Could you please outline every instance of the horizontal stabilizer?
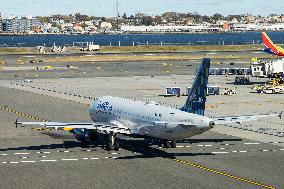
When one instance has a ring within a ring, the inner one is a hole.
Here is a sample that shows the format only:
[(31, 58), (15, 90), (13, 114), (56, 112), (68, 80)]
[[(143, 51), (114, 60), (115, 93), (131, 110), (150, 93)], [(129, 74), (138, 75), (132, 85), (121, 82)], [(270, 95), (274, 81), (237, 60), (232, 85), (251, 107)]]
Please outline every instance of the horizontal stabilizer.
[(282, 116), (283, 112), (279, 113), (272, 114), (256, 115), (251, 115), (235, 116), (217, 117), (211, 119), (213, 120), (215, 124), (219, 125), (223, 124), (238, 123), (246, 122), (251, 121), (255, 121), (261, 119), (261, 118), (274, 117), (278, 116), (278, 117), (282, 118)]

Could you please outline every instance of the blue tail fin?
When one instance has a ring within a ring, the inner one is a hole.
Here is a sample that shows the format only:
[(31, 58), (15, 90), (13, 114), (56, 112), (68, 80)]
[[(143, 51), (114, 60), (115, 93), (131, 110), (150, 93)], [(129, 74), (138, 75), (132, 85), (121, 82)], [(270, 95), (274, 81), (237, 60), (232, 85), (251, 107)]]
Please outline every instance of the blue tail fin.
[(206, 98), (207, 92), (207, 88), (209, 72), (210, 63), (210, 59), (206, 58), (205, 57), (202, 61), (200, 66), (198, 70), (193, 84), (190, 91), (189, 92), (188, 97), (185, 104), (181, 109), (181, 110), (186, 112), (191, 113), (202, 115), (204, 115)]

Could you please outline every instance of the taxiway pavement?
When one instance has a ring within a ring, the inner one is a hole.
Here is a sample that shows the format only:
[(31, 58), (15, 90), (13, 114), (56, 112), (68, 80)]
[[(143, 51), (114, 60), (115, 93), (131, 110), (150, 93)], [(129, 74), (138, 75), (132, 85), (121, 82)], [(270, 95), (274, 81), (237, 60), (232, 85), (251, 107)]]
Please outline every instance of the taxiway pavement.
[(0, 180), (2, 188), (137, 188), (250, 188), (269, 187), (283, 188), (283, 157), (284, 149), (280, 146), (258, 142), (213, 132), (208, 132), (195, 137), (191, 140), (178, 142), (176, 149), (162, 149), (153, 141), (121, 137), (122, 149), (118, 152), (108, 152), (101, 148), (104, 143), (97, 143), (89, 147), (83, 147), (68, 133), (49, 131), (36, 131), (29, 128), (15, 128), (14, 123), (16, 119), (33, 121), (34, 119), (26, 116), (29, 115), (47, 120), (64, 121), (88, 121), (88, 104), (75, 102), (29, 92), (0, 87), (0, 105), (6, 108), (1, 109), (0, 120), (0, 157), (1, 175)]

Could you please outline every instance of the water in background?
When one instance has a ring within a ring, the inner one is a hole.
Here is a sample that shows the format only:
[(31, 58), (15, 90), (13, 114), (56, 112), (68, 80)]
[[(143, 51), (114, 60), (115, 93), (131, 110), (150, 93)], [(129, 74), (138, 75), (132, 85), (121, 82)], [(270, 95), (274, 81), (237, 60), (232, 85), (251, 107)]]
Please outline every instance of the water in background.
[[(102, 46), (129, 46), (136, 45), (134, 46), (145, 45), (230, 45), (253, 44), (262, 44), (261, 36), (261, 32), (244, 32), (240, 33), (227, 33), (223, 34), (219, 33), (215, 34), (212, 33), (208, 34), (112, 34), (114, 35), (107, 34), (85, 35), (24, 35), (6, 36), (4, 35), (0, 36), (0, 47), (30, 47), (41, 46), (45, 44), (47, 46), (51, 46), (55, 43), (56, 45), (65, 46), (72, 46), (73, 44), (78, 45), (77, 41), (78, 42), (93, 42)], [(268, 34), (275, 43), (280, 44), (284, 44), (284, 32), (268, 32)]]

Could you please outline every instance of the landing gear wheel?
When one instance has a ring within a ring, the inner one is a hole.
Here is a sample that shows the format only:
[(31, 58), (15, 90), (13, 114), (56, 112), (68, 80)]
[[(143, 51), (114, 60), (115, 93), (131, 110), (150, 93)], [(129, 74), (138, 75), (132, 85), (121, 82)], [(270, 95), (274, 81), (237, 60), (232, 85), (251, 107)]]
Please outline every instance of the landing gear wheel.
[(120, 148), (119, 143), (120, 142), (116, 141), (115, 140), (113, 148), (115, 151), (119, 151)]
[(106, 150), (109, 151), (113, 150), (113, 146), (111, 142), (109, 141), (108, 143), (107, 141)]
[(171, 146), (171, 141), (167, 140), (166, 142), (165, 140), (164, 147), (165, 148), (170, 148)]
[(176, 148), (176, 141), (171, 141), (171, 148)]
[(81, 142), (80, 145), (82, 148), (89, 148), (89, 144), (86, 142)]

